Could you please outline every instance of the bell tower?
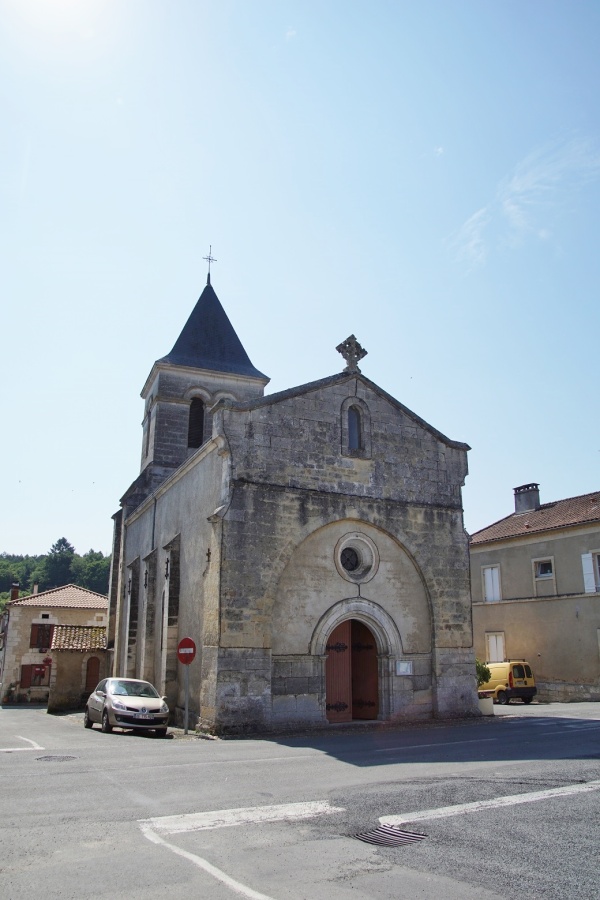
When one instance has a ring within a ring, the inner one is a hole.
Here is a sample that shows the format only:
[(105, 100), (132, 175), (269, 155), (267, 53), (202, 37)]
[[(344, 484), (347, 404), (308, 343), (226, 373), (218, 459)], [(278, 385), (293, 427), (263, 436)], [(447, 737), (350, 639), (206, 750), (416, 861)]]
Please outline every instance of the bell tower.
[(135, 484), (135, 495), (141, 490), (139, 502), (160, 484), (212, 435), (212, 408), (217, 401), (224, 398), (241, 401), (262, 396), (269, 378), (254, 367), (227, 316), (211, 284), (209, 272), (206, 285), (171, 351), (155, 362), (141, 392), (145, 402), (140, 475)]

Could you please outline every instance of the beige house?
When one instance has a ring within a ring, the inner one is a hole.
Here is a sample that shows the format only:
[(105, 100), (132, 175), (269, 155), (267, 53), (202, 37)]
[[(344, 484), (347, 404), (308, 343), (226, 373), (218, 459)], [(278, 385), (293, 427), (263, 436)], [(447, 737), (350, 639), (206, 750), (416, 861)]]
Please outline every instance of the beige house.
[(461, 490), (467, 471), (467, 444), (449, 439), (363, 375), (357, 364), (367, 353), (352, 335), (338, 346), (344, 371), (265, 397), (266, 377), (252, 365), (209, 281), (170, 353), (154, 363), (141, 395), (145, 402), (140, 473), (123, 497), (115, 521), (108, 644), (113, 674), (151, 679), (180, 722), (184, 703), (184, 669), (175, 652), (182, 637), (194, 640), (198, 652), (189, 670), (191, 723), (218, 733), (329, 725), (356, 720), (398, 721), (478, 714), (471, 622), (467, 538), (463, 524)]
[(533, 483), (514, 488), (515, 510), (509, 516), (472, 535), (470, 545), (475, 655), (490, 662), (508, 658), (526, 658), (532, 666), (538, 687), (538, 700), (600, 700), (600, 491), (540, 505), (539, 485)]
[(108, 611), (108, 598), (91, 591), (72, 584), (10, 601), (5, 610), (3, 627), (4, 639), (2, 653), (2, 702), (48, 702), (51, 697), (53, 710), (78, 706), (90, 682), (96, 677), (96, 683), (105, 674), (105, 635)]

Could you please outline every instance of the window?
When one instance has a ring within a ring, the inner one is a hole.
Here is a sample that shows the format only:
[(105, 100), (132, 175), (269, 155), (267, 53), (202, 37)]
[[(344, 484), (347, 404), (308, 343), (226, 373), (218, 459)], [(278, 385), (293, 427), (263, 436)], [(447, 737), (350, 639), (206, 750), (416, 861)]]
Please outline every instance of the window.
[(342, 402), (340, 419), (341, 429), (341, 453), (346, 456), (361, 458), (371, 458), (371, 422), (369, 409), (365, 401), (358, 397), (352, 396), (347, 398)]
[(148, 456), (150, 448), (150, 428), (151, 422), (150, 417), (151, 413), (148, 413), (145, 424), (145, 446), (144, 455)]
[(487, 662), (501, 662), (505, 659), (504, 638), (504, 633), (486, 633), (486, 646)]
[(350, 451), (357, 451), (362, 449), (362, 438), (361, 417), (359, 409), (352, 405), (348, 410), (348, 446)]
[(500, 584), (500, 566), (488, 566), (482, 567), (483, 587), (483, 596), (485, 601), (490, 602), (496, 602), (501, 599)]
[(553, 575), (553, 566), (551, 560), (539, 560), (535, 562), (535, 578), (551, 578)]
[(334, 560), (338, 573), (347, 581), (358, 583), (370, 581), (376, 573), (379, 563), (379, 554), (376, 546), (370, 538), (360, 532), (352, 532), (343, 536), (336, 545), (334, 553)]
[(47, 624), (32, 624), (30, 636), (30, 647), (39, 649), (41, 650), (50, 648), (53, 634), (54, 626)]
[(31, 687), (49, 686), (50, 678), (51, 666), (49, 666), (43, 665), (25, 665), (21, 666), (20, 687), (23, 689)]
[(188, 432), (188, 449), (195, 449), (200, 447), (204, 441), (204, 425), (205, 411), (204, 402), (199, 398), (193, 398), (190, 405)]
[(554, 561), (554, 557), (532, 559), (534, 590), (535, 596), (550, 596), (556, 594), (556, 586)]
[(600, 551), (594, 551), (582, 554), (582, 563), (584, 586), (585, 593), (595, 593), (600, 592)]

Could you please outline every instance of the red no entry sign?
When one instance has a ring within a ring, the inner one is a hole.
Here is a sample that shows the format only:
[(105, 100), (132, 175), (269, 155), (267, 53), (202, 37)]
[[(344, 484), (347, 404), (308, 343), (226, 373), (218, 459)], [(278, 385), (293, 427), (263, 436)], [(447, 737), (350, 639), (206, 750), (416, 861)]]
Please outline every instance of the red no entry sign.
[(177, 655), (178, 659), (183, 665), (187, 665), (191, 664), (195, 657), (196, 653), (196, 646), (194, 641), (188, 637), (184, 637), (179, 643), (177, 649)]

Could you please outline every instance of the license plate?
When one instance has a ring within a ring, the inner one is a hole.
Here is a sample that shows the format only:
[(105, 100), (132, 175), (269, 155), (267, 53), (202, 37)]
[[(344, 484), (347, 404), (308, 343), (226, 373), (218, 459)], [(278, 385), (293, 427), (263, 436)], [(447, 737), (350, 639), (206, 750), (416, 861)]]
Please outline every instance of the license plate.
[(153, 715), (141, 714), (137, 714), (137, 718), (140, 719), (145, 720), (149, 720), (154, 718)]

